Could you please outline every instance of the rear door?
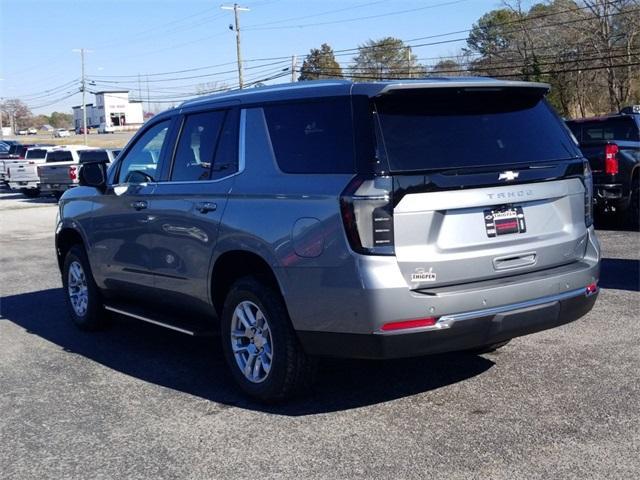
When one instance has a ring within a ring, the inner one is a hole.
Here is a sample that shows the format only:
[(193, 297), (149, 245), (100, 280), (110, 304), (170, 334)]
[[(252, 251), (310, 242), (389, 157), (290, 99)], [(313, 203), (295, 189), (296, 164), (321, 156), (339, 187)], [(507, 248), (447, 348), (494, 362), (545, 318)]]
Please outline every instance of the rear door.
[(235, 175), (238, 171), (238, 109), (221, 109), (187, 114), (180, 119), (180, 129), (172, 161), (164, 173), (163, 181), (158, 183), (150, 199), (149, 212), (155, 219), (150, 225), (153, 249), (151, 258), (156, 287), (163, 298), (186, 308), (198, 307), (207, 308), (209, 297), (209, 270), (220, 222)]
[(407, 283), (414, 290), (481, 281), (539, 270), (575, 261), (583, 256), (586, 242), (585, 209), (585, 189), (579, 175), (582, 171), (581, 154), (561, 122), (542, 98), (543, 93), (537, 89), (441, 89), (380, 96), (375, 102), (378, 131), (378, 155), (393, 179), (394, 189), (393, 226), (396, 256)]

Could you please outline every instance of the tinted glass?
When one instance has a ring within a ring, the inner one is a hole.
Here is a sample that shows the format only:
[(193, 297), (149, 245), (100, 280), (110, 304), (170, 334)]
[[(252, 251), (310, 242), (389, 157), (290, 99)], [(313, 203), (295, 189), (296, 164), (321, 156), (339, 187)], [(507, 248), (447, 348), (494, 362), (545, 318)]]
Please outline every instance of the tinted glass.
[(188, 115), (185, 119), (176, 151), (171, 177), (171, 181), (186, 181), (209, 180), (216, 147), (225, 115), (225, 111), (215, 111)]
[(392, 171), (412, 171), (439, 168), (451, 168), (540, 162), (577, 157), (579, 152), (561, 122), (537, 92), (528, 90), (472, 91), (453, 89), (435, 89), (431, 91), (409, 94), (387, 95), (376, 100), (379, 123), (378, 157)]
[(220, 135), (218, 142), (215, 159), (211, 176), (212, 179), (219, 179), (230, 175), (238, 171), (238, 156), (237, 152), (238, 140), (238, 110), (232, 110), (226, 113), (224, 126)]
[(9, 150), (9, 154), (12, 155), (18, 154), (17, 153), (21, 146), (20, 144), (12, 144)]
[(265, 106), (264, 111), (270, 136), (277, 162), (281, 170), (288, 173), (354, 173), (354, 151), (350, 101), (348, 97), (335, 99), (326, 99), (315, 102), (303, 102)]
[(29, 149), (26, 153), (26, 157), (24, 158), (31, 159), (44, 159), (46, 156), (47, 150), (41, 149)]
[(79, 163), (94, 162), (99, 162), (101, 161), (108, 162), (109, 158), (108, 153), (104, 150), (87, 150), (79, 152)]
[(57, 162), (63, 162), (74, 161), (73, 155), (70, 151), (62, 150), (56, 151), (51, 151), (47, 153), (46, 158), (46, 163)]
[(580, 142), (601, 141), (617, 140), (620, 141), (640, 141), (640, 135), (639, 130), (633, 118), (629, 117), (612, 118), (599, 120), (587, 121), (569, 122), (568, 125), (574, 133)]
[(118, 183), (141, 183), (155, 180), (157, 167), (170, 124), (170, 120), (166, 120), (153, 126), (142, 135), (128, 152), (122, 161), (119, 173)]

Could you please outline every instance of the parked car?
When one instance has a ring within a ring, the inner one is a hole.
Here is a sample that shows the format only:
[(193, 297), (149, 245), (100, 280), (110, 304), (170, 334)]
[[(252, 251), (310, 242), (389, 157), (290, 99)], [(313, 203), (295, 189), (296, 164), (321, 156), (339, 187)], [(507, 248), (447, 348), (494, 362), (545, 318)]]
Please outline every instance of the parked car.
[(28, 129), (20, 129), (15, 133), (18, 135), (28, 135)]
[(69, 130), (63, 128), (59, 128), (54, 131), (53, 136), (57, 138), (68, 137), (70, 136), (70, 134)]
[(98, 133), (100, 134), (115, 133), (115, 129), (113, 126), (109, 126), (105, 123), (101, 123), (98, 128)]
[(39, 132), (38, 131), (36, 128), (32, 127), (28, 129), (28, 134), (31, 135), (35, 135)]
[(15, 140), (11, 140), (3, 139), (0, 143), (0, 159), (4, 159), (9, 157), (11, 146), (19, 143), (19, 142)]
[(389, 359), (459, 350), (490, 351), (516, 337), (574, 321), (592, 309), (598, 292), (600, 250), (591, 218), (591, 182), (589, 166), (559, 118), (544, 99), (548, 84), (455, 78), (363, 83), (324, 81), (253, 89), (200, 98), (155, 116), (134, 137), (108, 170), (101, 162), (83, 164), (79, 186), (62, 195), (56, 235), (56, 251), (71, 319), (82, 329), (99, 328), (107, 311), (195, 335), (219, 328), (222, 349), (234, 379), (245, 392), (266, 402), (286, 398), (309, 384), (317, 356)]
[(24, 160), (27, 150), (32, 147), (41, 146), (46, 146), (39, 144), (28, 144), (14, 143), (10, 148), (7, 158), (1, 159), (0, 162), (0, 182), (6, 184), (7, 180), (6, 177), (7, 169), (13, 165), (19, 163)]
[(37, 172), (39, 179), (39, 186), (41, 194), (49, 195), (53, 195), (58, 198), (67, 190), (78, 185), (78, 176), (80, 152), (94, 148), (83, 145), (68, 145), (54, 148), (47, 152), (44, 164), (37, 167)]
[(45, 163), (47, 152), (59, 147), (49, 146), (40, 146), (29, 148), (26, 151), (24, 160), (15, 162), (7, 170), (7, 182), (9, 187), (13, 190), (19, 191), (28, 197), (33, 198), (40, 196), (40, 181), (37, 170), (39, 165)]
[(629, 107), (619, 114), (568, 121), (567, 124), (575, 136), (585, 157), (588, 158), (593, 173), (595, 206), (597, 214), (616, 215), (636, 226), (640, 220), (640, 105), (636, 108)]

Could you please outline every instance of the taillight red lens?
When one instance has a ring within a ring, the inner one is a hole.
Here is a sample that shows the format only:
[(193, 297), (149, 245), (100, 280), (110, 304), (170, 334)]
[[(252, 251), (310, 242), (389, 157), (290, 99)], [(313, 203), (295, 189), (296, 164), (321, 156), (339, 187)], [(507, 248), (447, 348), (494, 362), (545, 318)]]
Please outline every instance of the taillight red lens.
[(618, 174), (619, 169), (619, 165), (617, 155), (619, 151), (619, 147), (615, 144), (606, 144), (605, 147), (605, 173), (613, 175)]
[(72, 180), (76, 180), (77, 178), (77, 167), (73, 166), (69, 167), (69, 178)]
[(351, 247), (356, 253), (376, 255), (394, 255), (394, 249), (392, 189), (392, 177), (378, 176), (368, 179), (355, 177), (343, 192), (340, 199), (341, 212), (345, 230)]
[(595, 295), (593, 294), (597, 293), (598, 289), (597, 283), (592, 283), (588, 285), (587, 285), (585, 289), (585, 295), (588, 296)]
[(382, 331), (391, 331), (414, 328), (432, 326), (436, 324), (438, 319), (435, 317), (427, 317), (429, 318), (411, 320), (397, 321), (384, 324), (381, 328)]

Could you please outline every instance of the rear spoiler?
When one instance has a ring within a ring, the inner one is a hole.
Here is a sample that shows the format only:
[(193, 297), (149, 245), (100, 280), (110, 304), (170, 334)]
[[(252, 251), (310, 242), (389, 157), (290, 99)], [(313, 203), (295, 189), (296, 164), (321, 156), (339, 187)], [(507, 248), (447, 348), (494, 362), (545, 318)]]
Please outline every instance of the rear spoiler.
[(400, 91), (445, 88), (467, 89), (471, 91), (490, 90), (512, 88), (523, 88), (527, 89), (540, 90), (542, 95), (547, 94), (551, 88), (549, 84), (537, 82), (498, 80), (486, 81), (486, 82), (474, 80), (462, 80), (458, 81), (450, 81), (442, 82), (430, 81), (422, 82), (418, 81), (400, 82), (386, 85), (378, 92), (378, 96)]

